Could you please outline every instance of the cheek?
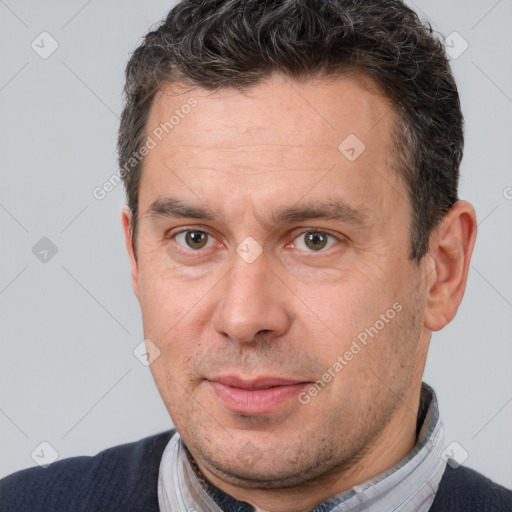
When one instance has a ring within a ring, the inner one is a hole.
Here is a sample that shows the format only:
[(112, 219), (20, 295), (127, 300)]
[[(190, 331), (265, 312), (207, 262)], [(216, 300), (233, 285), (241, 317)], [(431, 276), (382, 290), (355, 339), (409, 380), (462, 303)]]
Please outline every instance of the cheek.
[(186, 419), (189, 416), (191, 403), (190, 396), (190, 392), (182, 381), (183, 379), (183, 372), (169, 364), (167, 358), (162, 354), (150, 367), (153, 378), (165, 406), (170, 415), (174, 426), (181, 428), (187, 424)]
[[(299, 291), (298, 295), (306, 306), (303, 310), (306, 314), (303, 318), (310, 318), (312, 322), (310, 331), (315, 330), (311, 334), (320, 345), (331, 346), (337, 355), (345, 350), (352, 339), (379, 320), (379, 315), (384, 314), (391, 308), (396, 300), (396, 291), (393, 287), (393, 283), (385, 283), (382, 273), (371, 275), (367, 272), (355, 271), (346, 272), (340, 277), (321, 287), (303, 288)], [(302, 313), (297, 317), (300, 324)]]
[(325, 365), (320, 381), (328, 381), (326, 385), (320, 384), (323, 389), (311, 403), (319, 414), (323, 408), (333, 421), (342, 423), (347, 432), (351, 430), (354, 417), (366, 418), (365, 424), (384, 422), (384, 416), (389, 413), (406, 390), (411, 377), (420, 333), (415, 312), (396, 302), (394, 307), (382, 310), (388, 322), (380, 319), (380, 314), (365, 320), (366, 325), (354, 335), (340, 341), (337, 352), (330, 352), (330, 359), (323, 358)]
[(179, 275), (174, 268), (161, 254), (154, 258), (146, 257), (140, 262), (139, 270), (140, 300), (144, 325), (146, 329), (150, 329), (156, 335), (161, 337), (181, 329), (186, 325), (189, 329), (194, 325), (188, 320), (191, 313), (197, 308), (208, 289), (208, 283), (206, 279), (200, 280), (188, 279)]
[(400, 279), (373, 268), (372, 273), (355, 271), (345, 275), (342, 282), (338, 281), (323, 287), (323, 292), (310, 295), (308, 305), (316, 314), (308, 314), (311, 321), (298, 320), (310, 343), (314, 345), (314, 352), (322, 362), (325, 379), (335, 384), (330, 387), (333, 393), (343, 392), (360, 399), (371, 388), (375, 394), (375, 388), (383, 385), (379, 378), (392, 384), (395, 380), (404, 378), (410, 369), (410, 361), (414, 360), (417, 341), (421, 333), (419, 306), (411, 295), (400, 290)]

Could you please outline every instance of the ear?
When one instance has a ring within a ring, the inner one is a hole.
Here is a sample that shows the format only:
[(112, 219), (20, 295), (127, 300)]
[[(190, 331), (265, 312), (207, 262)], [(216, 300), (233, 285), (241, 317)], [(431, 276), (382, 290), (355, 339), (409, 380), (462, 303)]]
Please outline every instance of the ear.
[(130, 262), (131, 268), (132, 285), (136, 296), (140, 301), (139, 275), (137, 258), (133, 246), (132, 214), (132, 213), (128, 206), (124, 206), (122, 210), (121, 217), (125, 240), (125, 243)]
[(428, 281), (427, 295), (424, 322), (425, 327), (432, 331), (438, 331), (447, 325), (454, 317), (462, 300), (466, 285), (470, 262), (476, 238), (477, 225), (475, 212), (473, 206), (465, 201), (457, 201), (444, 217), (442, 223), (432, 235), (430, 243), (429, 254), (434, 263), (435, 267)]

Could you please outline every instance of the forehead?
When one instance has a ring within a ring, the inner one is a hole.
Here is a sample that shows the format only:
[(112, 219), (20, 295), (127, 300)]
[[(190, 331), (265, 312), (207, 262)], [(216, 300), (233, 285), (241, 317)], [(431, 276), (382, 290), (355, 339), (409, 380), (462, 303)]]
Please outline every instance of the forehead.
[[(369, 79), (364, 80), (355, 78), (312, 79), (298, 83), (280, 75), (273, 75), (266, 80), (244, 91), (225, 88), (213, 92), (198, 88), (187, 88), (182, 84), (170, 85), (157, 93), (152, 105), (147, 125), (147, 133), (174, 117), (171, 128), (161, 135), (170, 146), (181, 135), (193, 141), (201, 138), (204, 147), (211, 141), (217, 146), (223, 142), (228, 144), (232, 136), (249, 141), (254, 134), (258, 134), (260, 142), (272, 144), (280, 143), (304, 147), (335, 142), (350, 128), (363, 139), (372, 132), (372, 138), (382, 135), (394, 117), (394, 111), (390, 102)], [(191, 116), (187, 104), (196, 99), (200, 108), (194, 108)], [(373, 130), (380, 124), (380, 130)]]
[[(169, 87), (156, 94), (146, 127), (146, 135), (154, 139), (155, 146), (146, 157), (141, 181), (139, 201), (147, 206), (168, 187), (181, 190), (189, 196), (191, 191), (198, 197), (221, 204), (224, 197), (211, 197), (221, 190), (227, 195), (239, 197), (241, 202), (259, 203), (263, 207), (276, 203), (285, 194), (291, 202), (300, 199), (301, 195), (339, 191), (341, 196), (352, 196), (353, 201), (362, 203), (373, 197), (382, 207), (385, 202), (396, 201), (396, 193), (404, 197), (405, 193), (395, 171), (388, 165), (393, 143), (391, 136), (395, 115), (389, 101), (375, 89), (370, 90), (355, 79), (310, 80), (302, 83), (293, 82), (281, 76), (276, 75), (244, 92), (229, 89), (221, 89), (213, 92), (198, 88)], [(315, 185), (323, 175), (322, 183)]]

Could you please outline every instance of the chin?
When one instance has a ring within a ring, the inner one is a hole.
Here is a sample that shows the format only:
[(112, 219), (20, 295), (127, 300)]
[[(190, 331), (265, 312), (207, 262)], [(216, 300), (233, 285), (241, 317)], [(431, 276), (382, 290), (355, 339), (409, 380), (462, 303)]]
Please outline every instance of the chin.
[(237, 457), (233, 459), (232, 454), (224, 458), (219, 457), (219, 452), (213, 454), (202, 451), (201, 460), (211, 473), (223, 481), (241, 487), (255, 489), (278, 489), (295, 487), (320, 476), (336, 465), (333, 459), (332, 453), (325, 453), (321, 456), (317, 455), (310, 460), (302, 459), (296, 455), (292, 457), (277, 454), (273, 449), (271, 453), (263, 454), (250, 442), (237, 452)]

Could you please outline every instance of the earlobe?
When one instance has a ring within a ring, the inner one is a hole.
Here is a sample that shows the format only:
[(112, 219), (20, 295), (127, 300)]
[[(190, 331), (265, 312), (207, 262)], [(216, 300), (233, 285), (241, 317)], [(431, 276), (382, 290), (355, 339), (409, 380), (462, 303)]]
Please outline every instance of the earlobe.
[(124, 206), (121, 213), (121, 219), (125, 240), (125, 244), (129, 257), (131, 268), (132, 285), (136, 296), (139, 300), (140, 298), (138, 263), (136, 255), (134, 251), (132, 224), (132, 213), (128, 206)]
[(435, 263), (434, 278), (430, 280), (427, 296), (424, 321), (425, 327), (431, 331), (439, 331), (453, 319), (456, 313), (464, 295), (472, 252), (475, 244), (477, 227), (475, 211), (471, 204), (465, 201), (458, 201), (446, 214), (441, 225), (431, 237), (430, 257)]

